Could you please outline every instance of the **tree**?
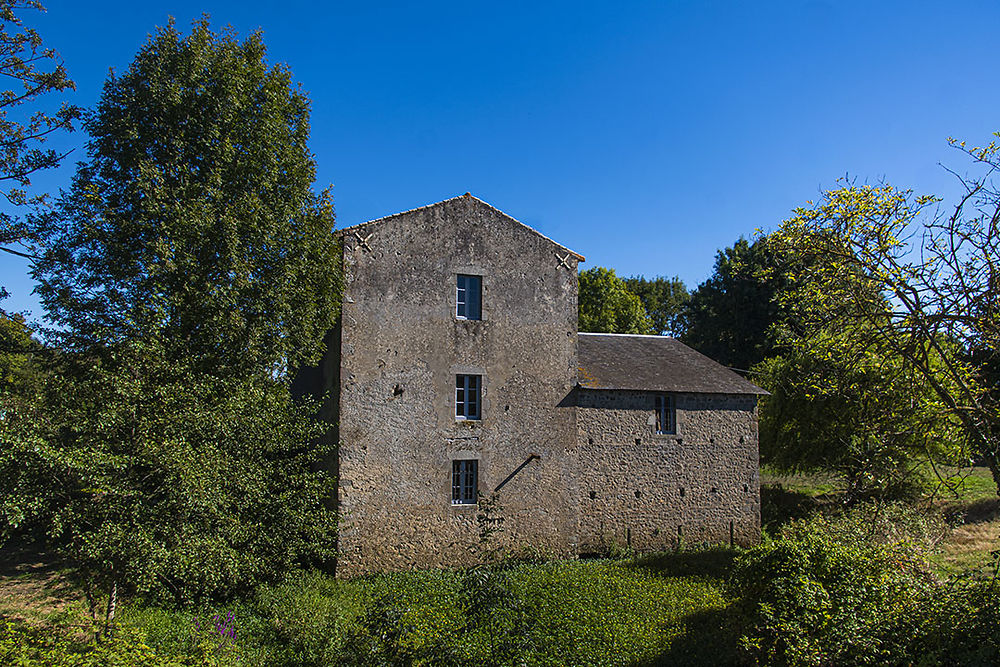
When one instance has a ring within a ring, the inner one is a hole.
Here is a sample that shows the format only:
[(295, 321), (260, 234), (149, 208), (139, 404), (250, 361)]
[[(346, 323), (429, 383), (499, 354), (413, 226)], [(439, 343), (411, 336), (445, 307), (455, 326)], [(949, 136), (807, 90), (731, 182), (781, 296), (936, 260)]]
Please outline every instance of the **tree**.
[(645, 334), (653, 333), (653, 326), (638, 296), (630, 292), (624, 281), (616, 275), (614, 270), (601, 267), (596, 267), (579, 273), (579, 330), (585, 332), (595, 332)]
[(204, 19), (183, 39), (172, 22), (149, 39), (124, 75), (110, 75), (97, 110), (86, 118), (89, 161), (80, 165), (71, 188), (52, 214), (37, 218), (42, 258), (33, 271), (48, 317), (67, 333), (60, 336), (66, 349), (77, 350), (142, 338), (151, 327), (160, 332), (169, 358), (198, 357), (204, 371), (284, 376), (297, 365), (317, 361), (323, 336), (336, 317), (337, 255), (331, 238), (333, 207), (329, 192), (312, 194), (315, 164), (307, 146), (309, 101), (292, 83), (288, 68), (265, 64), (265, 48), (259, 32), (240, 43), (230, 31), (214, 36)]
[(768, 246), (765, 236), (751, 243), (741, 237), (732, 247), (721, 250), (717, 253), (712, 276), (695, 289), (685, 307), (682, 341), (725, 366), (746, 371), (772, 353), (774, 346), (772, 327), (788, 317), (776, 296), (785, 286), (784, 272), (779, 267), (791, 258), (777, 256)]
[(15, 417), (1, 422), (0, 474), (16, 476), (18, 490), (44, 490), (44, 502), (13, 493), (0, 506), (6, 519), (26, 507), (45, 518), (53, 544), (76, 563), (89, 588), (108, 593), (110, 621), (118, 589), (182, 601), (225, 597), (277, 576), (293, 562), (329, 561), (335, 544), (331, 481), (321, 465), (326, 452), (315, 441), (324, 424), (307, 418), (316, 406), (293, 399), (289, 384), (294, 367), (320, 358), (323, 336), (334, 323), (339, 299), (337, 254), (329, 193), (312, 194), (315, 165), (308, 148), (308, 100), (293, 86), (287, 68), (267, 65), (260, 33), (240, 42), (232, 32), (215, 35), (203, 19), (183, 38), (171, 23), (150, 37), (124, 75), (110, 75), (97, 110), (86, 118), (89, 160), (79, 165), (73, 185), (51, 212), (36, 218), (38, 261), (33, 269), (48, 316), (60, 328), (49, 335), (61, 344), (61, 369), (47, 385), (46, 412), (59, 422), (49, 425)]
[[(43, 147), (48, 137), (60, 131), (72, 131), (80, 113), (80, 108), (64, 102), (56, 111), (49, 111), (37, 104), (45, 94), (76, 88), (56, 52), (44, 47), (37, 31), (23, 23), (20, 15), (26, 10), (45, 11), (40, 3), (32, 0), (0, 0), (0, 79), (19, 82), (18, 88), (0, 91), (0, 194), (14, 207), (43, 203), (45, 194), (30, 195), (31, 178), (36, 172), (57, 166), (66, 155)], [(0, 216), (0, 249), (17, 254), (22, 253), (4, 246), (22, 240), (28, 232), (21, 219), (4, 211)]]
[(688, 290), (679, 277), (668, 278), (660, 276), (650, 279), (638, 275), (624, 279), (628, 290), (639, 297), (652, 323), (653, 332), (660, 335), (679, 336), (682, 330), (682, 313), (690, 298)]
[(769, 358), (754, 367), (754, 380), (771, 392), (760, 405), (760, 440), (762, 461), (786, 471), (832, 471), (844, 479), (847, 498), (852, 500), (869, 493), (892, 494), (920, 486), (925, 476), (919, 462), (961, 464), (963, 454), (956, 421), (921, 376), (883, 341), (876, 330), (858, 331), (836, 324), (784, 342), (781, 355)]
[[(827, 193), (811, 208), (801, 208), (772, 235), (772, 241), (793, 252), (824, 257), (831, 261), (811, 265), (802, 289), (793, 296), (808, 328), (822, 327), (833, 318), (852, 324), (852, 330), (874, 331), (883, 345), (924, 380), (953, 419), (957, 420), (972, 452), (990, 465), (1000, 493), (1000, 445), (998, 439), (1000, 412), (980, 369), (969, 361), (977, 357), (988, 359), (1000, 346), (1000, 271), (998, 265), (1000, 238), (1000, 196), (991, 179), (999, 167), (998, 148), (993, 142), (984, 148), (965, 149), (963, 144), (953, 142), (983, 168), (981, 175), (960, 179), (966, 191), (949, 215), (934, 209), (940, 200), (883, 184), (858, 186), (849, 182)], [(873, 309), (868, 302), (833, 301), (829, 290), (835, 266), (845, 266), (869, 279), (873, 288), (885, 295), (889, 309)]]

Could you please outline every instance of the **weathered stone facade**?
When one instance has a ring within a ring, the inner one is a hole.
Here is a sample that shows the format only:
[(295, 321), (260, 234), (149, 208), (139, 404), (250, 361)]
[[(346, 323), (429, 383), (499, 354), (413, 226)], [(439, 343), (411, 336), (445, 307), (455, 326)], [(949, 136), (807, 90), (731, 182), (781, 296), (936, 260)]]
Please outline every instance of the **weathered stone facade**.
[[(478, 460), (479, 489), (487, 493), (532, 455), (539, 456), (504, 486), (505, 517), (512, 539), (545, 544), (561, 555), (575, 553), (577, 516), (575, 410), (564, 403), (575, 382), (577, 256), (473, 197), (461, 197), (348, 230), (344, 237), (345, 288), (340, 340), (339, 479), (341, 520), (339, 574), (466, 563), (478, 538), (475, 521), (476, 505), (452, 505), (452, 460)], [(474, 374), (482, 376), (481, 420), (455, 420), (455, 375)], [(482, 276), (482, 320), (456, 319), (456, 275)]]
[[(538, 546), (565, 556), (607, 548), (613, 541), (647, 550), (675, 544), (680, 526), (685, 540), (729, 541), (731, 521), (735, 541), (750, 542), (760, 535), (755, 396), (676, 393), (678, 431), (672, 436), (653, 435), (651, 394), (578, 388), (577, 263), (584, 259), (472, 196), (468, 195), (343, 230), (344, 300), (341, 324), (330, 336), (328, 357), (313, 381), (332, 390), (326, 416), (336, 424), (338, 495), (340, 516), (338, 576), (410, 568), (459, 565), (470, 562), (477, 539), (476, 505), (452, 503), (453, 461), (477, 461), (479, 491), (488, 495), (501, 483), (505, 542)], [(456, 317), (456, 277), (462, 275), (481, 277), (481, 320)], [(456, 419), (456, 376), (481, 376), (480, 413), (473, 419)]]
[(580, 551), (603, 552), (614, 546), (629, 546), (638, 550), (655, 550), (675, 546), (678, 542), (731, 541), (745, 545), (758, 541), (760, 516), (756, 400), (754, 395), (674, 394), (676, 413), (675, 434), (656, 434), (653, 392), (609, 390), (579, 390), (576, 404), (579, 435)]

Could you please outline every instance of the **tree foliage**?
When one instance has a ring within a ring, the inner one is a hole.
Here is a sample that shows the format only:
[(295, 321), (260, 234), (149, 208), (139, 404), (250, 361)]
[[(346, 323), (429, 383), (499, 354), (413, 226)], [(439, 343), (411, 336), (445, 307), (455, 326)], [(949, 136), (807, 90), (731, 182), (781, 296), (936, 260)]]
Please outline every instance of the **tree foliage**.
[[(73, 130), (80, 113), (80, 108), (64, 102), (54, 111), (43, 104), (41, 98), (47, 94), (75, 88), (59, 56), (53, 49), (45, 47), (38, 32), (23, 21), (22, 16), (26, 10), (45, 11), (41, 4), (33, 0), (0, 0), (0, 79), (14, 83), (14, 88), (0, 91), (0, 193), (8, 203), (17, 206), (42, 203), (46, 195), (29, 193), (32, 177), (36, 172), (57, 166), (65, 155), (43, 145), (54, 133)], [(28, 231), (19, 218), (9, 213), (0, 213), (0, 245), (21, 241)]]
[(205, 371), (286, 374), (291, 367), (318, 359), (320, 341), (336, 315), (337, 254), (330, 237), (334, 212), (328, 192), (312, 194), (316, 166), (307, 146), (309, 101), (292, 83), (287, 67), (266, 65), (264, 44), (258, 32), (241, 43), (230, 31), (215, 36), (203, 19), (183, 38), (172, 23), (152, 36), (123, 75), (110, 75), (96, 111), (86, 118), (89, 160), (80, 165), (71, 189), (59, 202), (55, 212), (38, 220), (43, 258), (33, 270), (48, 317), (65, 331), (64, 346), (75, 350), (142, 337), (150, 328), (161, 332), (167, 354), (173, 358), (194, 356)]
[(634, 334), (649, 334), (654, 332), (652, 323), (639, 297), (628, 289), (625, 281), (616, 275), (614, 270), (602, 267), (595, 267), (579, 273), (579, 330), (585, 332), (596, 332)]
[(782, 469), (799, 471), (822, 470), (835, 472), (843, 479), (848, 500), (868, 494), (899, 494), (918, 487), (923, 480), (921, 462), (961, 464), (963, 451), (956, 422), (923, 378), (904, 359), (882, 343), (875, 331), (862, 332), (829, 327), (795, 339), (784, 346), (782, 355), (771, 357), (754, 367), (754, 380), (772, 392), (762, 400), (760, 411), (761, 460)]
[[(826, 258), (801, 274), (801, 287), (789, 296), (810, 332), (827, 326), (831, 320), (847, 324), (849, 331), (875, 336), (884, 350), (903, 360), (911, 372), (921, 377), (950, 416), (961, 424), (963, 435), (971, 449), (990, 466), (1000, 489), (1000, 445), (997, 426), (1000, 412), (980, 369), (969, 362), (978, 355), (988, 358), (1000, 347), (1000, 276), (1000, 229), (1000, 195), (990, 180), (1000, 163), (996, 144), (966, 151), (983, 170), (981, 175), (964, 180), (965, 193), (950, 215), (935, 209), (939, 199), (884, 185), (847, 185), (828, 192), (812, 208), (801, 208), (770, 237), (787, 252)], [(887, 306), (873, 307), (871, 301), (838, 299), (831, 287), (838, 279), (837, 270), (866, 276), (871, 288), (884, 295)]]
[(746, 371), (772, 353), (774, 348), (773, 326), (783, 324), (788, 315), (776, 296), (786, 285), (783, 264), (790, 259), (776, 255), (767, 244), (766, 236), (751, 243), (741, 237), (733, 246), (717, 252), (712, 276), (693, 291), (684, 310), (682, 341), (723, 365)]
[(624, 280), (628, 290), (639, 297), (651, 321), (653, 333), (678, 337), (682, 330), (682, 316), (684, 309), (690, 298), (687, 288), (679, 277), (668, 278), (660, 276), (650, 279), (640, 276), (633, 276)]
[(9, 528), (42, 520), (55, 547), (74, 562), (90, 590), (133, 592), (182, 602), (230, 595), (277, 576), (292, 563), (331, 561), (335, 542), (330, 479), (321, 466), (326, 453), (316, 440), (324, 425), (309, 418), (316, 405), (295, 400), (289, 388), (292, 367), (319, 358), (323, 336), (334, 323), (339, 295), (332, 205), (327, 194), (313, 195), (314, 162), (308, 150), (308, 100), (293, 86), (287, 68), (268, 65), (259, 33), (241, 42), (230, 31), (215, 35), (203, 19), (183, 38), (172, 23), (151, 36), (125, 74), (109, 76), (98, 109), (87, 117), (89, 159), (80, 165), (73, 185), (51, 212), (35, 219), (39, 256), (34, 271), (49, 318), (60, 328), (49, 335), (62, 345), (58, 362), (41, 398), (40, 420), (27, 407), (0, 420), (0, 476), (14, 480), (0, 502), (0, 515)]

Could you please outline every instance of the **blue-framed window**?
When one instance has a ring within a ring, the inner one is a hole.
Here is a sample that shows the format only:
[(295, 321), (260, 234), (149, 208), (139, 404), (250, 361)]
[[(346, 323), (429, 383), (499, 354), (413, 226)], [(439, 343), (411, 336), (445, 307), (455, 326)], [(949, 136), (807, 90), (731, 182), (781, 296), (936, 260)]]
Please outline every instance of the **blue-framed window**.
[(676, 434), (676, 414), (674, 397), (667, 394), (657, 394), (654, 399), (654, 408), (656, 416), (656, 434)]
[(454, 460), (452, 468), (452, 504), (457, 505), (476, 504), (478, 493), (478, 460)]
[(479, 420), (481, 416), (481, 394), (482, 384), (480, 375), (458, 374), (456, 378), (456, 420)]
[(456, 315), (458, 319), (475, 320), (480, 320), (482, 316), (481, 304), (482, 300), (482, 276), (458, 274), (457, 279), (456, 302)]

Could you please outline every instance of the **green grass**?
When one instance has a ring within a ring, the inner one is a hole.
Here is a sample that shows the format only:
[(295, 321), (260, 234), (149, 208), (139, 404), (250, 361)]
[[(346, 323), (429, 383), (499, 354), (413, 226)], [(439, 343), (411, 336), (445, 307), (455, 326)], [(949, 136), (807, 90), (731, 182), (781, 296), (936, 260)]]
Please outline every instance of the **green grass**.
[[(738, 550), (696, 548), (624, 558), (523, 563), (496, 570), (406, 572), (341, 581), (316, 572), (298, 572), (281, 584), (262, 588), (254, 596), (222, 606), (180, 611), (127, 603), (119, 613), (125, 652), (149, 645), (150, 664), (238, 664), (267, 666), (380, 664), (463, 665), (509, 664), (503, 656), (518, 655), (529, 665), (667, 665), (734, 664), (744, 622), (725, 585)], [(940, 490), (905, 507), (917, 524), (924, 519), (942, 535), (933, 558), (943, 576), (978, 569), (987, 563), (990, 550), (1000, 548), (1000, 505), (988, 470), (972, 469), (947, 491)], [(63, 573), (38, 554), (31, 554), (0, 572), (0, 617), (19, 618), (38, 641), (49, 641), (37, 633), (49, 626), (67, 643), (66, 654), (97, 651), (74, 626), (86, 621), (82, 603)], [(834, 479), (828, 476), (782, 475), (762, 470), (762, 517), (767, 530), (778, 536), (791, 520), (820, 513), (834, 517), (846, 509)], [(213, 616), (234, 614), (237, 632), (235, 642), (223, 642), (214, 628)], [(491, 612), (477, 618), (468, 605), (477, 600), (490, 606)], [(11, 647), (28, 635), (13, 635), (6, 641)]]
[[(383, 610), (392, 620), (390, 630), (398, 634), (391, 649), (424, 658), (415, 664), (436, 664), (435, 655), (449, 656), (459, 664), (488, 664), (491, 657), (504, 652), (504, 642), (519, 641), (516, 649), (530, 665), (614, 665), (727, 664), (735, 660), (736, 632), (723, 585), (733, 557), (727, 549), (650, 555), (631, 559), (567, 561), (520, 565), (504, 570), (501, 577), (512, 597), (487, 624), (471, 627), (461, 602), (467, 599), (465, 572), (427, 571), (369, 577), (344, 582), (316, 573), (302, 573), (283, 585), (265, 589), (254, 599), (231, 607), (238, 624), (238, 639), (243, 663), (273, 665), (324, 665), (353, 664), (348, 645), (380, 646), (368, 624), (373, 610)], [(129, 607), (122, 615), (124, 625), (144, 631), (151, 646), (164, 652), (189, 652), (195, 637), (191, 614), (146, 607)], [(222, 610), (203, 611), (202, 625)]]

